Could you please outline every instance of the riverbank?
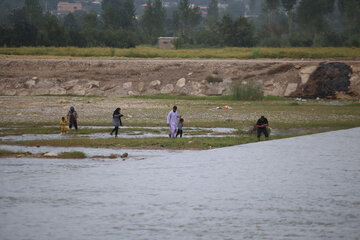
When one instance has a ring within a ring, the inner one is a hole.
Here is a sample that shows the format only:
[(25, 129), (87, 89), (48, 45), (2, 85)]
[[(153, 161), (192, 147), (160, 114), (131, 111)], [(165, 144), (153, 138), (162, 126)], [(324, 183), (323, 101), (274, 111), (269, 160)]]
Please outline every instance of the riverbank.
[[(224, 100), (211, 97), (203, 97), (199, 99), (171, 96), (167, 99), (163, 96), (159, 99), (139, 98), (112, 98), (90, 97), (60, 96), (0, 96), (0, 138), (2, 144), (26, 146), (101, 147), (120, 149), (125, 148), (152, 149), (206, 149), (237, 145), (257, 141), (252, 129), (258, 118), (263, 115), (268, 118), (272, 130), (271, 139), (303, 135), (335, 130), (351, 128), (360, 126), (360, 105), (358, 101), (350, 100), (320, 100), (296, 101), (292, 99), (283, 98), (267, 99), (263, 101), (236, 101)], [(182, 139), (168, 139), (166, 117), (173, 105), (177, 105), (179, 113), (185, 118), (184, 128), (184, 135)], [(59, 125), (61, 117), (66, 115), (70, 106), (74, 106), (79, 115), (79, 132), (71, 134), (61, 135)], [(110, 137), (112, 113), (116, 107), (121, 107), (124, 116), (123, 121), (124, 127), (120, 128), (119, 138)], [(220, 108), (223, 106), (230, 106), (232, 110)]]

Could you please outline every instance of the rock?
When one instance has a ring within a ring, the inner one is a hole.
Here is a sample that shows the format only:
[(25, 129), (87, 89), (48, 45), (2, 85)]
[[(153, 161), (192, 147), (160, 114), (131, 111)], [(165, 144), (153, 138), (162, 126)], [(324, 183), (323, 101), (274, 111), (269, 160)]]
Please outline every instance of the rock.
[(128, 157), (128, 153), (123, 153), (121, 156), (121, 158), (127, 158)]
[(15, 89), (18, 89), (23, 87), (23, 84), (19, 83), (16, 83), (14, 86)]
[(10, 95), (11, 96), (16, 94), (16, 90), (12, 89), (7, 89), (3, 91), (3, 94), (6, 95)]
[(139, 82), (137, 86), (137, 90), (140, 92), (143, 92), (145, 90), (145, 86), (144, 82)]
[(190, 72), (189, 71), (188, 76), (190, 76), (194, 73)]
[(43, 156), (48, 157), (56, 157), (59, 155), (56, 153), (52, 152), (48, 152), (43, 155)]
[(317, 66), (310, 66), (302, 68), (301, 68), (300, 72), (302, 73), (300, 74), (312, 74), (317, 68)]
[(274, 85), (274, 80), (272, 79), (270, 80), (269, 80), (264, 83), (264, 87), (270, 87)]
[(310, 77), (310, 74), (300, 74), (301, 80), (301, 84), (306, 84), (308, 81)]
[(90, 81), (90, 82), (86, 84), (86, 87), (90, 89), (95, 88), (99, 88), (100, 86), (100, 82), (98, 81)]
[(69, 90), (71, 89), (78, 84), (79, 80), (70, 80), (72, 81), (68, 81), (66, 82), (61, 84), (62, 86), (65, 90)]
[(172, 92), (173, 92), (174, 88), (173, 84), (167, 84), (162, 88), (161, 88), (160, 92), (163, 94), (168, 94)]
[(302, 66), (298, 65), (293, 66), (297, 69), (301, 69), (301, 67)]
[(130, 96), (135, 96), (136, 94), (136, 93), (132, 91), (128, 91), (127, 95), (128, 94)]
[(36, 81), (37, 79), (38, 81), (38, 77), (33, 77), (32, 80)]
[(181, 88), (185, 86), (186, 84), (186, 79), (184, 78), (182, 78), (178, 80), (176, 84), (177, 87)]
[(56, 84), (52, 81), (48, 80), (41, 80), (36, 84), (36, 88), (45, 89), (49, 89), (55, 85)]
[(223, 91), (224, 93), (225, 88), (221, 86), (212, 86), (212, 85), (206, 90), (205, 94), (207, 95), (214, 96), (218, 95), (222, 95)]
[(72, 89), (72, 93), (76, 95), (85, 95), (86, 92), (83, 86), (77, 85)]
[(222, 84), (227, 85), (232, 84), (232, 82), (233, 82), (231, 78), (224, 78), (222, 82)]
[(123, 88), (126, 89), (130, 89), (132, 86), (132, 82), (127, 82), (123, 84)]
[(55, 95), (62, 95), (66, 94), (66, 90), (64, 88), (58, 87), (54, 87), (50, 89), (50, 94)]
[(244, 85), (248, 84), (248, 82), (246, 81), (242, 81), (241, 84)]
[(289, 83), (287, 86), (286, 90), (285, 91), (284, 96), (289, 96), (294, 92), (297, 90), (298, 84), (296, 83)]
[(29, 80), (25, 82), (25, 86), (29, 88), (31, 88), (35, 86), (36, 85), (36, 81), (34, 80)]
[(22, 113), (17, 113), (19, 114), (15, 114), (18, 116), (22, 116)]
[(151, 81), (149, 85), (151, 85), (149, 86), (154, 88), (161, 85), (161, 81), (159, 80), (155, 80)]
[(49, 94), (50, 90), (47, 88), (43, 89), (45, 88), (36, 88), (38, 89), (33, 89), (31, 93), (31, 95), (42, 95)]

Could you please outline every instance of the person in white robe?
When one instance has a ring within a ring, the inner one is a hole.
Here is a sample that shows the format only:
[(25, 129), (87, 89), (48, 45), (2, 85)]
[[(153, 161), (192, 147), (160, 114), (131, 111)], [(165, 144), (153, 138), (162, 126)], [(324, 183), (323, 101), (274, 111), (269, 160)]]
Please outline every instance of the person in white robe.
[(174, 105), (173, 110), (170, 111), (167, 117), (167, 125), (169, 126), (170, 130), (169, 138), (170, 137), (174, 139), (177, 128), (177, 119), (182, 117), (177, 112), (177, 106), (175, 106)]

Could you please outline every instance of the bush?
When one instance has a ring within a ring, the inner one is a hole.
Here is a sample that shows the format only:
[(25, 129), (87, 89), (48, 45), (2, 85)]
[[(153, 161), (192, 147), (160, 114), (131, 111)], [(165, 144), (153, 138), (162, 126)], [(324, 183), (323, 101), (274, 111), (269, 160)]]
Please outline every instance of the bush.
[(264, 93), (260, 86), (253, 83), (249, 83), (247, 84), (243, 84), (235, 85), (232, 90), (232, 96), (233, 100), (263, 100), (264, 96)]
[(221, 82), (224, 80), (218, 77), (208, 76), (206, 78), (207, 82), (212, 83), (216, 83)]

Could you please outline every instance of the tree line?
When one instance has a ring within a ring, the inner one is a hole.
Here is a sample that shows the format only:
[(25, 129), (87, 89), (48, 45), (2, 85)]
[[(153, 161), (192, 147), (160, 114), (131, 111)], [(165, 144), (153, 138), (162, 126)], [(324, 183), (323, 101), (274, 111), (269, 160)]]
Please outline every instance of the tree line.
[[(177, 36), (176, 47), (241, 47), (264, 46), (274, 47), (305, 46), (353, 46), (360, 47), (360, 0), (243, 0), (242, 3), (251, 7), (257, 4), (262, 6), (262, 10), (259, 14), (247, 16), (237, 15), (228, 10), (226, 14), (221, 11), (217, 0), (211, 0), (207, 9), (207, 15), (203, 17), (199, 7), (193, 4), (188, 0), (179, 0), (176, 8), (170, 9), (164, 8), (162, 0), (147, 0), (142, 16), (136, 16), (134, 0), (103, 0), (101, 7), (101, 14), (81, 12), (69, 13), (61, 18), (49, 13), (44, 12), (38, 0), (24, 0), (24, 7), (15, 9), (9, 12), (7, 18), (7, 24), (0, 26), (0, 46), (67, 46), (90, 47), (100, 46), (124, 48), (130, 48), (140, 44), (156, 44), (158, 37), (163, 36)], [(229, 4), (228, 8), (237, 8)]]

